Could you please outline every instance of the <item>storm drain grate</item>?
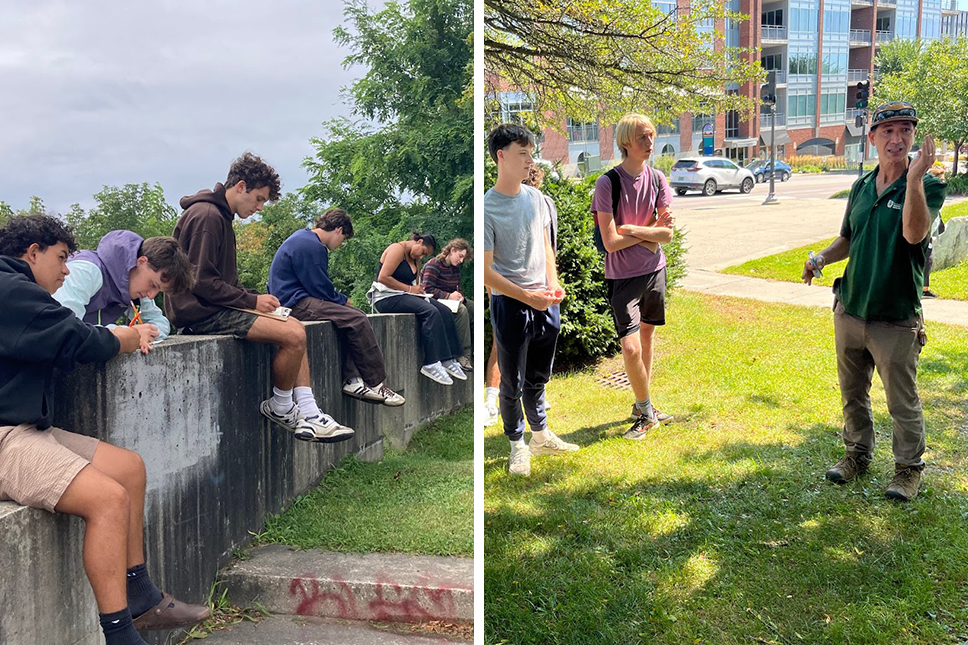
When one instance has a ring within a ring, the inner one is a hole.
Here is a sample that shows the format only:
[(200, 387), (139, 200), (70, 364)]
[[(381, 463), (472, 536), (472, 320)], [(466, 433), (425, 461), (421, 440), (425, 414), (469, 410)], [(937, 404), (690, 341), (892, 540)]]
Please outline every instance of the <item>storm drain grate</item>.
[(627, 390), (631, 389), (631, 385), (628, 379), (626, 372), (622, 371), (617, 371), (598, 377), (597, 380), (601, 385), (614, 389)]

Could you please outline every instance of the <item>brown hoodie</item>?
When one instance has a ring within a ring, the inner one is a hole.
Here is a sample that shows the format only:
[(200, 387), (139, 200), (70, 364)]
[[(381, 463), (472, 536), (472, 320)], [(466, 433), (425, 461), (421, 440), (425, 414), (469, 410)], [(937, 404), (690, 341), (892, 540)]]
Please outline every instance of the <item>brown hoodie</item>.
[(173, 326), (180, 328), (202, 321), (227, 307), (255, 309), (258, 292), (240, 287), (238, 278), (235, 234), (232, 225), (234, 217), (226, 199), (224, 186), (219, 182), (213, 190), (203, 190), (192, 196), (183, 197), (179, 202), (184, 211), (172, 233), (195, 267), (195, 285), (190, 291), (175, 295), (164, 295), (166, 314)]

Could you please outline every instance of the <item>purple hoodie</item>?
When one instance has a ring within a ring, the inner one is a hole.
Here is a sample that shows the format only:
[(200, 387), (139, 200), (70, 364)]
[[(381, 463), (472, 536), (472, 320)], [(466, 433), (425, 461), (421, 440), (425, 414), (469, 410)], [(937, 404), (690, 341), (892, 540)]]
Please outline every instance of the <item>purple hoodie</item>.
[(83, 260), (94, 264), (100, 268), (102, 275), (102, 285), (98, 292), (91, 298), (85, 309), (84, 323), (99, 324), (99, 317), (106, 321), (113, 321), (120, 317), (130, 306), (129, 282), (130, 272), (137, 264), (138, 252), (143, 241), (142, 237), (130, 231), (118, 230), (107, 233), (100, 241), (96, 251), (82, 250), (72, 255), (67, 261)]

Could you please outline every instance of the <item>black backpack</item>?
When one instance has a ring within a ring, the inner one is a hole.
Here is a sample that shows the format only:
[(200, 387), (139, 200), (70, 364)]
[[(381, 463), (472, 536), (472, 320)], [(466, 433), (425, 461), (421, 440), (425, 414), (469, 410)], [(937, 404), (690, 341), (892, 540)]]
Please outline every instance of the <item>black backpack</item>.
[[(617, 213), (617, 209), (621, 196), (621, 180), (615, 167), (606, 172), (605, 176), (609, 177), (612, 191), (612, 210), (613, 218)], [(654, 211), (658, 210), (658, 200), (661, 188), (660, 171), (654, 168), (648, 168), (651, 173), (651, 181), (655, 198)], [(593, 242), (597, 250), (602, 254), (607, 254), (603, 241), (600, 228), (597, 222), (594, 225), (593, 238)]]

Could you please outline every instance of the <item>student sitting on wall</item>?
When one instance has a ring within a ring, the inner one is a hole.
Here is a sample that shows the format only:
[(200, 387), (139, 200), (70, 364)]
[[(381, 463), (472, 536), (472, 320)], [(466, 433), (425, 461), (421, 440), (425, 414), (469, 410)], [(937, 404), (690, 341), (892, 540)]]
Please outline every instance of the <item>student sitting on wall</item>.
[(420, 373), (443, 385), (453, 385), (453, 378), (467, 380), (457, 360), (462, 354), (461, 342), (450, 310), (425, 293), (424, 287), (417, 281), (420, 259), (433, 253), (436, 248), (436, 239), (431, 235), (425, 235), (415, 232), (409, 240), (393, 244), (386, 248), (381, 256), (377, 280), (367, 294), (373, 309), (380, 313), (412, 313), (416, 315), (421, 338), (424, 358)]
[(153, 237), (146, 240), (131, 231), (118, 230), (107, 233), (100, 241), (96, 251), (82, 250), (70, 256), (68, 263), (70, 271), (63, 284), (54, 295), (54, 299), (73, 311), (77, 317), (91, 324), (105, 325), (109, 327), (123, 315), (130, 321), (141, 320), (132, 326), (140, 332), (142, 352), (147, 350), (153, 340), (163, 340), (170, 332), (170, 323), (153, 300), (159, 292), (179, 293), (190, 289), (194, 283), (194, 268), (173, 237)]
[(85, 323), (51, 297), (69, 274), (66, 258), (77, 246), (69, 229), (57, 219), (43, 214), (11, 218), (0, 229), (0, 299), (5, 305), (0, 313), (0, 500), (10, 500), (26, 506), (79, 516), (85, 520), (84, 566), (96, 600), (107, 645), (146, 645), (136, 630), (168, 629), (199, 623), (210, 616), (206, 606), (184, 604), (155, 588), (146, 569), (143, 545), (143, 515), (146, 481), (145, 464), (136, 453), (52, 426), (53, 392), (51, 383), (54, 369), (70, 370), (76, 363), (104, 363), (119, 354), (137, 351), (142, 340), (138, 331), (128, 327), (109, 329)]
[(456, 238), (447, 243), (440, 253), (425, 264), (421, 273), (421, 278), (425, 291), (438, 300), (450, 300), (458, 303), (455, 314), (455, 323), (464, 352), (458, 361), (460, 366), (465, 372), (473, 370), (472, 353), (473, 323), (473, 302), (465, 298), (459, 288), (461, 267), (464, 261), (471, 259), (471, 252), (468, 242), (461, 238)]
[(342, 360), (343, 393), (363, 401), (391, 406), (404, 405), (405, 399), (385, 386), (386, 373), (384, 358), (366, 314), (351, 305), (347, 296), (336, 291), (328, 272), (329, 252), (334, 251), (353, 235), (353, 227), (349, 215), (342, 209), (330, 209), (316, 220), (312, 229), (301, 229), (292, 234), (277, 250), (270, 267), (268, 285), (268, 292), (277, 297), (283, 306), (292, 308), (291, 315), (301, 321), (331, 321), (336, 329)]

